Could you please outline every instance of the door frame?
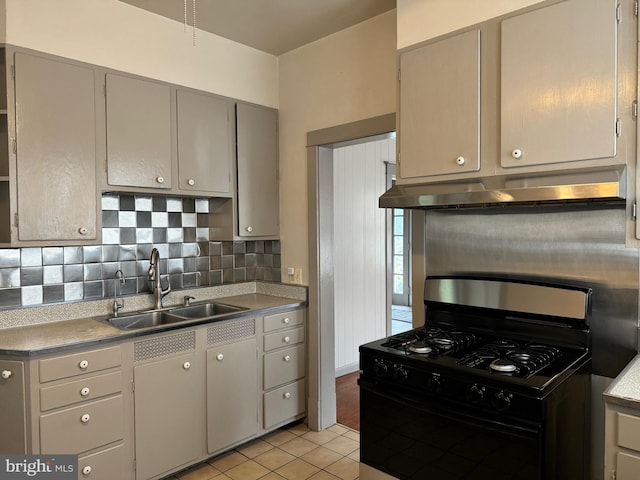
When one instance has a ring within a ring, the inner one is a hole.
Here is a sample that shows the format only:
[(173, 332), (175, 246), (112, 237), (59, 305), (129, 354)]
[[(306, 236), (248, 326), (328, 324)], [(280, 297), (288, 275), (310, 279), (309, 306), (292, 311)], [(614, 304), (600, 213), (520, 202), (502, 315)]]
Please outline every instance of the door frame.
[(309, 248), (308, 333), (308, 425), (313, 430), (319, 431), (334, 425), (336, 420), (334, 314), (333, 239), (333, 148), (334, 144), (395, 132), (396, 128), (396, 113), (390, 113), (383, 115), (307, 133), (308, 228)]

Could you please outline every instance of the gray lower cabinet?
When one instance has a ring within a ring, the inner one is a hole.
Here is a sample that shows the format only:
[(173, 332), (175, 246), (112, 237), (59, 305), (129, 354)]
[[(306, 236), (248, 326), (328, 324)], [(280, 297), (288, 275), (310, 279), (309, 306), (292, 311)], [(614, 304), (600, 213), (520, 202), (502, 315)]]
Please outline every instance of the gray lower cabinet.
[(208, 452), (213, 453), (256, 435), (258, 428), (258, 403), (257, 348), (255, 336), (252, 338), (213, 347), (207, 350), (207, 416), (208, 438)]
[(96, 243), (100, 238), (97, 198), (96, 156), (97, 148), (95, 74), (93, 69), (70, 61), (66, 62), (20, 52), (16, 52), (13, 59), (15, 66), (15, 130), (16, 186), (17, 204), (13, 216), (14, 241), (24, 242), (71, 243)]
[(606, 401), (605, 406), (605, 479), (614, 478), (618, 480), (637, 480), (640, 469), (640, 404), (636, 404), (638, 408), (631, 408), (614, 404)]
[(106, 80), (107, 185), (130, 187), (141, 187), (157, 189), (170, 189), (172, 184), (172, 127), (171, 86), (144, 79), (112, 73), (107, 73)]
[(153, 478), (182, 466), (189, 464), (200, 457), (203, 449), (205, 434), (204, 404), (205, 400), (204, 379), (204, 367), (202, 357), (195, 349), (195, 331), (188, 331), (139, 341), (134, 344), (135, 358), (139, 360), (134, 367), (135, 454), (136, 462), (136, 479), (140, 480)]
[(0, 408), (0, 424), (4, 433), (0, 437), (0, 451), (4, 454), (20, 454), (26, 452), (26, 417), (25, 378), (24, 364), (20, 361), (0, 360), (0, 397), (2, 401), (2, 408)]

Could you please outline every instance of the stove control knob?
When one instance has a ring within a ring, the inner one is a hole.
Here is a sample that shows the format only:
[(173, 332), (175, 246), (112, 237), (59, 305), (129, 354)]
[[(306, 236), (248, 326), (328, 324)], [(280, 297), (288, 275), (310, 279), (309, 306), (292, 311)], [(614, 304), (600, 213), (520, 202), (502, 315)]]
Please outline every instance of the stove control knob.
[(505, 392), (501, 391), (496, 393), (492, 399), (492, 404), (495, 409), (499, 411), (506, 411), (510, 406), (513, 395)]
[(381, 377), (387, 374), (388, 372), (388, 366), (383, 361), (379, 360), (378, 362), (377, 360), (373, 368), (374, 374), (380, 377)]
[(443, 382), (441, 377), (440, 374), (436, 373), (432, 373), (428, 380), (427, 381), (427, 389), (432, 392), (435, 393), (439, 393), (442, 389), (442, 384)]
[(404, 367), (400, 366), (396, 366), (393, 374), (394, 380), (401, 383), (406, 381), (408, 377), (408, 373), (406, 369)]
[(467, 390), (466, 395), (467, 400), (471, 403), (476, 404), (480, 403), (483, 400), (485, 388), (475, 384)]

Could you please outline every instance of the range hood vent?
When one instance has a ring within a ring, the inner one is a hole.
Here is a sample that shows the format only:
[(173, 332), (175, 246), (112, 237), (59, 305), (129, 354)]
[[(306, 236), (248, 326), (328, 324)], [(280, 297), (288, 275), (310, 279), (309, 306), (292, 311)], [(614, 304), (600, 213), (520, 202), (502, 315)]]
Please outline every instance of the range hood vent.
[(458, 207), (484, 207), (497, 205), (524, 204), (549, 204), (570, 202), (619, 201), (626, 199), (626, 166), (622, 165), (613, 167), (565, 171), (472, 178), (458, 181), (394, 186), (379, 198), (379, 206), (385, 208), (420, 209), (432, 209)]

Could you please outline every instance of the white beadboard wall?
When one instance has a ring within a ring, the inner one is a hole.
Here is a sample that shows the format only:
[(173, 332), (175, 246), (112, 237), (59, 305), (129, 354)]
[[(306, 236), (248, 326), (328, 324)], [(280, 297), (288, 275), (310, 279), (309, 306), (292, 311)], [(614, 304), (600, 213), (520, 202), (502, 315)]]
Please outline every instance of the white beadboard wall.
[(335, 306), (335, 355), (336, 377), (358, 369), (358, 345), (386, 336), (386, 308), (385, 210), (378, 207), (378, 198), (386, 189), (386, 171), (385, 162), (395, 163), (395, 137), (334, 149), (334, 266)]

